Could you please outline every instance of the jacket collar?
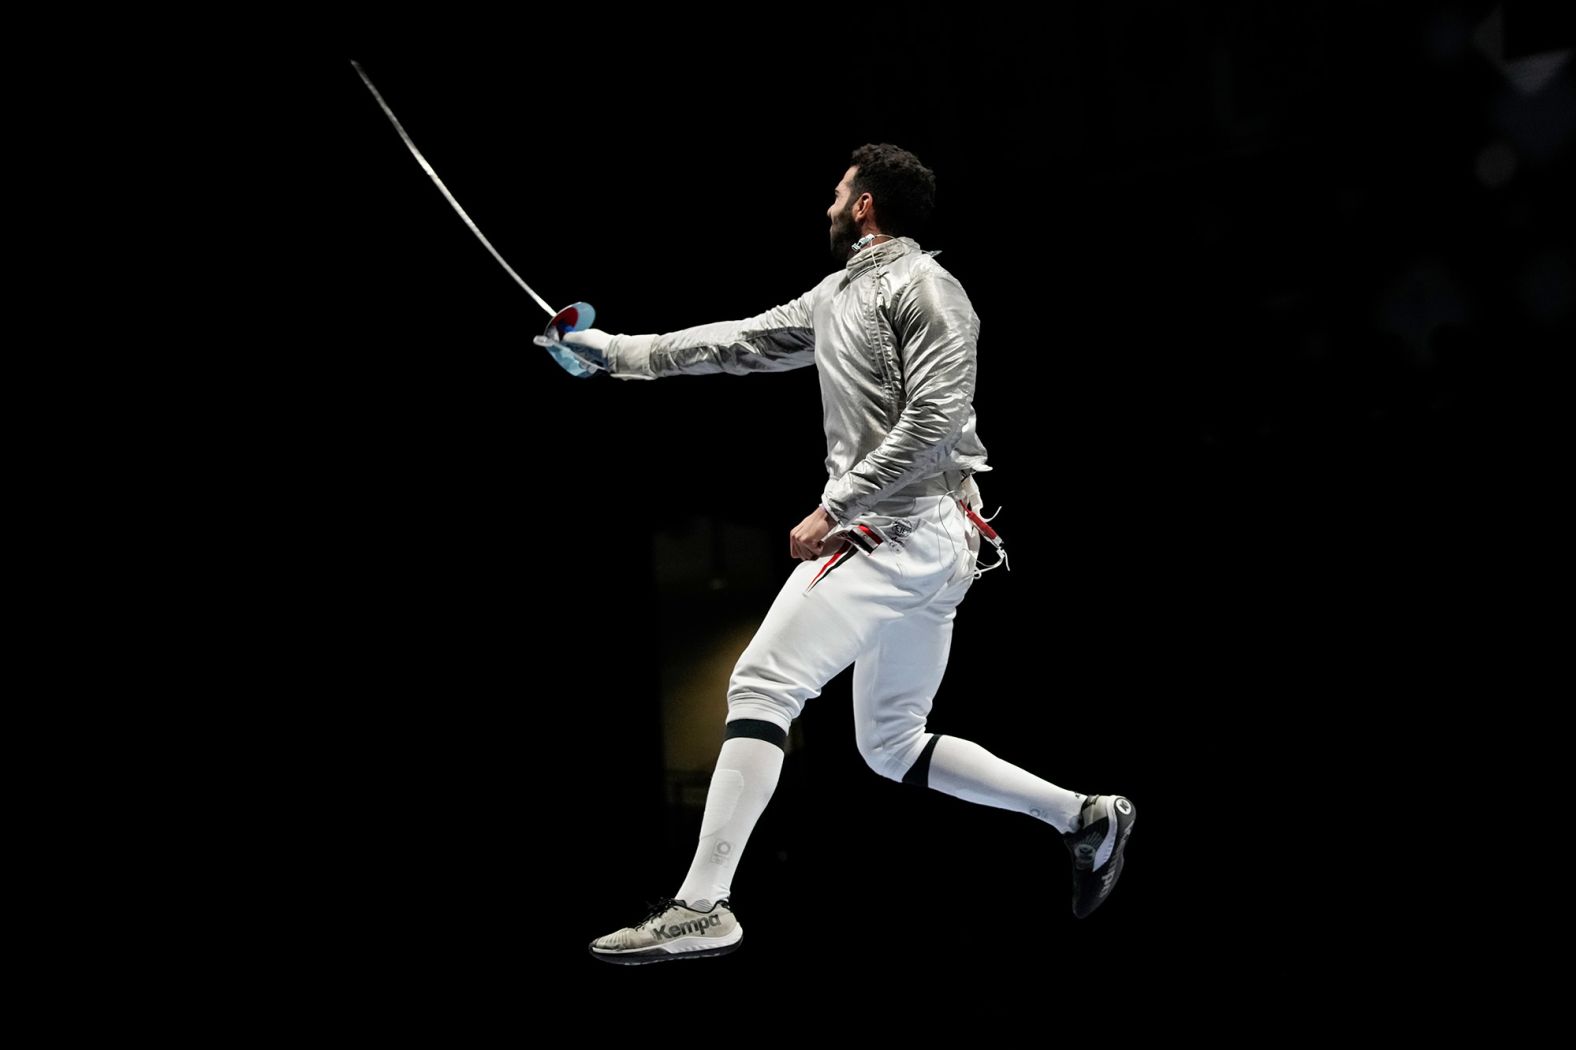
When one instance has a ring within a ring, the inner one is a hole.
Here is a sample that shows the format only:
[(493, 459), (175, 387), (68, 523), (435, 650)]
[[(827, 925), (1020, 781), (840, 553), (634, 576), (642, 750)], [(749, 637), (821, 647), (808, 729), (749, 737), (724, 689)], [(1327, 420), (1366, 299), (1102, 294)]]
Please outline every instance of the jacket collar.
[(880, 262), (886, 262), (920, 249), (918, 242), (908, 236), (901, 236), (891, 240), (867, 246), (850, 257), (846, 264), (847, 275), (850, 280), (858, 277)]

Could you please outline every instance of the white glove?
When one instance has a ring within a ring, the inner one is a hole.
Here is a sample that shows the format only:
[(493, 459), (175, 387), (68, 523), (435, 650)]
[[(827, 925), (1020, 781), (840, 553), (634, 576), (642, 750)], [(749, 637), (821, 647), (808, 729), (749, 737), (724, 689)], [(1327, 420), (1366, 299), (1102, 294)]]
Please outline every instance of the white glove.
[(594, 367), (604, 370), (610, 370), (608, 351), (613, 335), (594, 328), (581, 331), (565, 333), (562, 342), (568, 345), (570, 351)]
[(613, 337), (609, 334), (593, 328), (577, 332), (566, 332), (559, 341), (546, 335), (536, 336), (533, 340), (536, 344), (547, 348), (562, 367), (578, 376), (588, 376), (597, 371), (611, 371), (607, 352)]

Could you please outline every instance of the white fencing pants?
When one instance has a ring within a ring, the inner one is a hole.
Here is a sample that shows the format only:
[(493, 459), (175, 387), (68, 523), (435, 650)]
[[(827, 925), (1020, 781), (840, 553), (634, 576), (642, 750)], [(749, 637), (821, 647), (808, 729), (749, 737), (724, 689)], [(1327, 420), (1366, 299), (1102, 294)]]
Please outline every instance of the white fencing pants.
[[(728, 723), (747, 718), (769, 722), (786, 732), (807, 701), (819, 694), (827, 682), (853, 663), (853, 701), (858, 749), (873, 771), (898, 781), (914, 766), (930, 737), (924, 726), (947, 664), (956, 609), (974, 580), (981, 538), (952, 495), (930, 495), (893, 508), (877, 522), (913, 528), (901, 545), (884, 542), (870, 555), (849, 546), (837, 554), (803, 563), (792, 572), (735, 668), (728, 687)], [(976, 511), (981, 508), (977, 485), (969, 477), (958, 491)]]

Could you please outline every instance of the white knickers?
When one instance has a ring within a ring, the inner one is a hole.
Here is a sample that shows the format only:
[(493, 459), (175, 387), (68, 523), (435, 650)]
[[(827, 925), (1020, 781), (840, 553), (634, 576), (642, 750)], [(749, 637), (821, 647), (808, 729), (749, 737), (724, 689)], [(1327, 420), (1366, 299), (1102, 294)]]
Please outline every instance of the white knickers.
[[(981, 538), (953, 495), (929, 495), (887, 511), (878, 524), (897, 523), (897, 533), (913, 528), (901, 543), (884, 543), (869, 555), (848, 545), (840, 553), (800, 564), (789, 577), (733, 671), (728, 692), (728, 721), (760, 718), (787, 731), (791, 722), (831, 679), (853, 663), (853, 705), (859, 750), (875, 771), (899, 781), (925, 748), (925, 722), (947, 665), (955, 610), (975, 579)], [(957, 492), (977, 511), (981, 508), (977, 484), (968, 477)]]

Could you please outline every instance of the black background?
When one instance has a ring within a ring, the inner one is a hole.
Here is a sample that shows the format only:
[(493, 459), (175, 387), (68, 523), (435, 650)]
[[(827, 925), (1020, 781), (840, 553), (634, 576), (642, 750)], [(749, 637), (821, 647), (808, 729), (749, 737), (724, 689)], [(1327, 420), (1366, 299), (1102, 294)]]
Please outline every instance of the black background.
[[(309, 322), (278, 350), (276, 431), (292, 497), (279, 525), (307, 562), (297, 638), (321, 664), (298, 733), (306, 763), (280, 837), (308, 875), (322, 978), (438, 993), (477, 1007), (585, 980), (630, 996), (698, 985), (741, 993), (906, 991), (921, 1008), (931, 989), (1013, 997), (1060, 1014), (1112, 989), (1206, 1001), (1247, 979), (1267, 989), (1323, 951), (1360, 970), (1467, 910), (1450, 825), (1463, 789), (1431, 772), (1446, 752), (1467, 777), (1490, 762), (1507, 583), (1520, 548), (1514, 500), (1544, 358), (1568, 343), (1574, 291), (1569, 215), (1572, 71), (1532, 98), (1518, 94), (1473, 40), (1493, 6), (1459, 3), (1399, 14), (1338, 5), (1114, 5), (1002, 16), (935, 5), (754, 14), (577, 7), (498, 24), (370, 26), (321, 61), (313, 240), (296, 249)], [(981, 486), (1013, 553), (1013, 568), (978, 580), (964, 605), (931, 728), (967, 737), (1063, 786), (1128, 794), (1142, 810), (1121, 888), (1091, 921), (1072, 920), (1062, 846), (1030, 820), (875, 778), (852, 747), (845, 678), (816, 700), (734, 887), (748, 943), (732, 958), (626, 971), (589, 960), (585, 941), (640, 918), (642, 903), (678, 889), (694, 839), (663, 807), (658, 647), (684, 643), (684, 625), (660, 622), (652, 535), (695, 514), (771, 531), (787, 576), (786, 532), (815, 507), (825, 474), (814, 371), (640, 382), (571, 378), (529, 341), (546, 319), (443, 202), (349, 65), (360, 61), (426, 157), (505, 258), (552, 304), (590, 300), (606, 332), (658, 332), (753, 314), (803, 293), (830, 270), (825, 212), (851, 151), (867, 141), (904, 145), (938, 174), (938, 214), (922, 241), (963, 284), (982, 320), (976, 412), (993, 467)], [(1510, 57), (1571, 44), (1563, 28), (1510, 5), (1505, 30)], [(1377, 910), (1359, 951), (1325, 925)], [(1485, 182), (1483, 153), (1500, 142), (1516, 160), (1506, 181)], [(1405, 895), (1379, 875), (1400, 848), (1411, 866)]]

